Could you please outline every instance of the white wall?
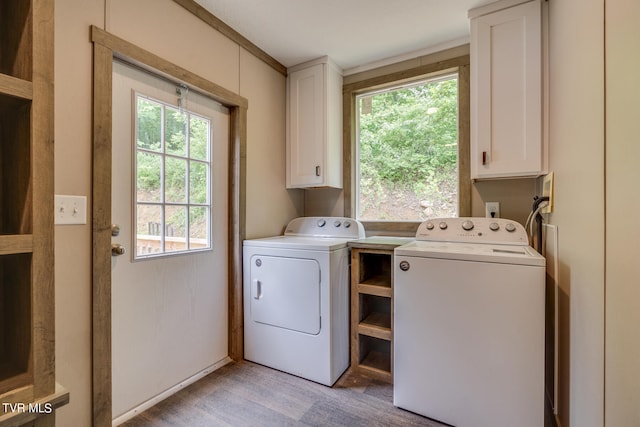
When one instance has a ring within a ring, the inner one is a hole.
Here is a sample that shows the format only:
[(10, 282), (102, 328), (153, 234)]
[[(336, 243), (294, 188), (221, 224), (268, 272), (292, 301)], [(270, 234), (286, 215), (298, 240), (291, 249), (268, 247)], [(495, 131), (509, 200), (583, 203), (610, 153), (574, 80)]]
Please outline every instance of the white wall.
[(640, 12), (640, 3), (636, 0), (606, 0), (606, 198), (607, 202), (606, 221), (606, 317), (605, 426), (640, 426), (640, 335), (638, 331), (640, 324), (640, 270), (638, 265), (640, 230), (635, 224), (640, 210), (640, 169), (639, 116), (640, 82), (637, 77), (640, 66), (640, 30), (637, 23)]
[(550, 168), (555, 174), (555, 211), (550, 217), (550, 223), (557, 225), (559, 238), (560, 342), (559, 421), (563, 427), (573, 426), (578, 427), (602, 426), (604, 394), (604, 138), (604, 0), (553, 0), (549, 2), (550, 26)]
[[(88, 195), (90, 204), (91, 181), (92, 47), (89, 36), (89, 25), (95, 25), (204, 77), (248, 99), (247, 186), (247, 238), (279, 233), (288, 221), (303, 211), (303, 193), (284, 190), (284, 132), (285, 77), (258, 61), (236, 44), (230, 41), (170, 0), (55, 0), (55, 194)], [(83, 226), (56, 226), (56, 360), (57, 380), (71, 392), (71, 403), (57, 412), (57, 426), (87, 426), (91, 424), (91, 225)]]

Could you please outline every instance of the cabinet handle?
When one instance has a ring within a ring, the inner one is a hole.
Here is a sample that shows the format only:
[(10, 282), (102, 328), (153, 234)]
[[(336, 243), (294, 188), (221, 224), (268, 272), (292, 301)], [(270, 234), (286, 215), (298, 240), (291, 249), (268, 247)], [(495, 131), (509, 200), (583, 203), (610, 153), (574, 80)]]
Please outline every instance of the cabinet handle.
[(317, 177), (320, 177), (321, 176), (320, 171), (320, 167), (319, 165), (315, 167), (315, 173)]
[(482, 165), (487, 165), (488, 162), (487, 157), (487, 153), (488, 152), (484, 151), (482, 153)]

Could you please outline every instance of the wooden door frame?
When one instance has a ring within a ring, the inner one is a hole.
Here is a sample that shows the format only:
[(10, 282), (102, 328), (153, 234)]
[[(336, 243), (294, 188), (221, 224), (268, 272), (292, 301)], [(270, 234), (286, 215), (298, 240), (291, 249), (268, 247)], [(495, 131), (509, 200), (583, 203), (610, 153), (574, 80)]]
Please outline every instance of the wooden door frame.
[(93, 44), (93, 117), (92, 188), (92, 418), (94, 427), (111, 427), (112, 421), (111, 294), (111, 192), (112, 144), (112, 65), (115, 58), (124, 61), (180, 84), (185, 84), (221, 103), (230, 110), (229, 154), (228, 275), (229, 311), (229, 358), (237, 360), (243, 357), (242, 310), (242, 244), (245, 234), (246, 206), (245, 208), (247, 116), (248, 100), (191, 72), (111, 34), (95, 26), (91, 26), (91, 40)]

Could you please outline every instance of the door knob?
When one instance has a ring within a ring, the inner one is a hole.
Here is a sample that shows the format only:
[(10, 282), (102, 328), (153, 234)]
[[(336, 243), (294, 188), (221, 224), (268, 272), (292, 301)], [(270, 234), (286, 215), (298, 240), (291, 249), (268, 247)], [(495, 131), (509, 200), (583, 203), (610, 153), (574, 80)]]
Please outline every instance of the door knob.
[(126, 248), (120, 244), (116, 243), (113, 243), (111, 246), (112, 256), (120, 256), (125, 254), (126, 252)]

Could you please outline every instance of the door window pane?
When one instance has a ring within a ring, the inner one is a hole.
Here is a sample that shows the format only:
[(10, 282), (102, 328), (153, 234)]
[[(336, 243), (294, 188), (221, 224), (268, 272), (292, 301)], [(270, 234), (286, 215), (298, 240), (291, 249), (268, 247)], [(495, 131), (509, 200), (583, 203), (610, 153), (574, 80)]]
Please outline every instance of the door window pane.
[(165, 135), (166, 153), (186, 157), (186, 114), (177, 109), (166, 107), (165, 110), (166, 114), (165, 125)]
[(210, 153), (212, 141), (211, 121), (207, 118), (136, 93), (136, 163), (135, 167), (136, 181), (136, 236), (136, 259), (180, 252), (211, 249), (211, 172)]
[(186, 191), (187, 185), (186, 181), (187, 177), (187, 161), (183, 159), (179, 159), (170, 157), (166, 157), (165, 164), (165, 202), (174, 203), (186, 203)]

